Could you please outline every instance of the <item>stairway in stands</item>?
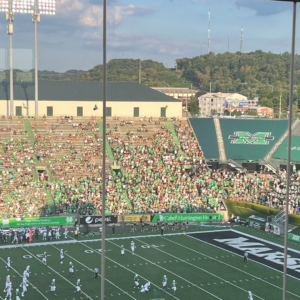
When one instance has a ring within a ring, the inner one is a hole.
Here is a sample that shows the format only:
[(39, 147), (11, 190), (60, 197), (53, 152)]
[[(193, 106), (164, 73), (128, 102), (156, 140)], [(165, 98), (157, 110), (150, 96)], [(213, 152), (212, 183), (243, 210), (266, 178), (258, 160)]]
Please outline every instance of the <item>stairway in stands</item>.
[[(279, 168), (279, 164), (271, 160), (273, 155), (282, 143), (288, 136), (288, 128), (275, 144), (272, 148), (263, 159), (261, 162), (261, 164), (263, 164), (270, 170), (274, 173), (276, 173), (276, 169)], [(292, 135), (300, 135), (300, 126), (297, 126), (300, 124), (300, 120), (298, 119), (297, 119), (293, 122), (292, 127)]]
[[(280, 229), (280, 234), (283, 235), (285, 228), (286, 219), (285, 216), (285, 210), (282, 210), (274, 216), (271, 217), (271, 224), (279, 227)], [(288, 226), (288, 230), (289, 232), (293, 230), (298, 227), (289, 224)]]
[(219, 153), (219, 158), (220, 162), (226, 162), (226, 155), (224, 143), (221, 127), (220, 123), (219, 118), (214, 118), (214, 123), (217, 137)]

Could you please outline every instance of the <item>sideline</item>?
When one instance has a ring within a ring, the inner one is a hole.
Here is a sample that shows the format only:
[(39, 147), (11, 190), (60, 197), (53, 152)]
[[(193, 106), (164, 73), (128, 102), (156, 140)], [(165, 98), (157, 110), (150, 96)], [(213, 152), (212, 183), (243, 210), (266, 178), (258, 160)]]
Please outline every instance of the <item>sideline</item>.
[[(75, 238), (68, 236), (72, 239), (71, 240), (55, 241), (56, 240), (49, 242), (48, 241), (41, 243), (18, 244), (14, 244), (2, 246), (0, 244), (0, 250), (3, 249), (21, 248), (30, 247), (40, 246), (51, 245), (70, 244), (79, 243), (96, 242), (100, 242), (103, 240), (101, 239), (79, 240), (73, 239)], [(161, 234), (157, 234), (155, 235), (151, 235), (135, 236), (133, 235), (125, 237), (116, 237), (104, 239), (107, 241), (125, 239), (140, 238), (161, 237)], [(185, 233), (187, 234), (204, 233), (217, 232), (230, 231), (227, 228), (223, 230), (203, 231), (191, 232)], [(164, 236), (183, 235), (183, 232), (180, 232), (176, 233), (172, 233), (164, 234)]]

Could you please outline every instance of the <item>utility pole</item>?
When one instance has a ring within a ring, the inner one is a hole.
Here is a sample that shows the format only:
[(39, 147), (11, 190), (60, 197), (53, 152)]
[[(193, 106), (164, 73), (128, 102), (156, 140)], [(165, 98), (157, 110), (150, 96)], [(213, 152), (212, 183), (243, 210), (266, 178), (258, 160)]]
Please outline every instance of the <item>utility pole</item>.
[(243, 53), (243, 29), (242, 27), (241, 32), (240, 47), (240, 52)]
[(280, 99), (279, 112), (279, 119), (281, 119), (281, 103), (282, 91), (280, 94)]
[(208, 55), (210, 52), (210, 6), (209, 6), (208, 21)]
[(202, 49), (203, 40), (202, 42), (201, 40), (201, 56), (203, 54)]
[(139, 60), (139, 85), (141, 82), (141, 60)]
[(9, 23), (7, 26), (7, 34), (9, 35), (10, 39), (10, 116), (14, 116), (14, 104), (13, 85), (13, 47), (12, 43), (13, 27), (14, 15), (12, 7), (12, 0), (9, 0), (9, 8), (7, 12), (6, 13), (6, 19)]
[(228, 35), (228, 51), (227, 51), (229, 54), (230, 50), (230, 35)]

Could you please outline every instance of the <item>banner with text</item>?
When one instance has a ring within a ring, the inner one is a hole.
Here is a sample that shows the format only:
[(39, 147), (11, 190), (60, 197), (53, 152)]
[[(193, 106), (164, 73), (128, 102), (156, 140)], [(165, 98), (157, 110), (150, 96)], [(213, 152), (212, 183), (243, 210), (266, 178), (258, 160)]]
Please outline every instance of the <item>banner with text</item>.
[(173, 221), (182, 222), (186, 222), (187, 220), (190, 222), (205, 222), (214, 221), (212, 222), (221, 221), (224, 217), (224, 215), (220, 213), (210, 213), (212, 214), (206, 213), (193, 213), (183, 214), (177, 213), (173, 213), (171, 214), (155, 214), (153, 219), (152, 222), (175, 222)]
[(149, 215), (144, 215), (140, 214), (140, 215), (123, 215), (118, 216), (118, 222), (140, 222), (141, 218), (143, 222), (150, 222), (151, 220), (151, 216)]
[[(80, 216), (80, 225), (84, 225), (89, 224), (89, 225), (102, 224), (102, 216)], [(117, 223), (117, 216), (113, 216), (114, 215), (110, 216), (105, 216), (105, 223), (111, 224), (112, 223)]]
[(0, 226), (1, 228), (20, 227), (34, 227), (36, 226), (40, 227), (49, 226), (70, 225), (74, 225), (75, 223), (75, 217), (73, 216), (69, 216), (65, 217), (54, 217), (34, 218), (14, 219), (1, 219), (0, 222)]
[(300, 242), (300, 236), (290, 233), (289, 232), (288, 238), (292, 240)]

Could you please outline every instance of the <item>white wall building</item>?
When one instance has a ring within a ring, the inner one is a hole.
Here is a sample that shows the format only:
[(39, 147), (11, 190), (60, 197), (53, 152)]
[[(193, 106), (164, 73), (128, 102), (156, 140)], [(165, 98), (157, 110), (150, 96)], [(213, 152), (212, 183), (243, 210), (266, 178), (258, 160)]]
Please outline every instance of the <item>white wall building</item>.
[(223, 114), (225, 110), (225, 102), (227, 101), (242, 100), (247, 100), (247, 97), (237, 93), (223, 93), (219, 92), (217, 93), (208, 93), (199, 97), (199, 109), (200, 111), (206, 113), (204, 114), (210, 115), (212, 110), (214, 110), (218, 113), (219, 113)]

